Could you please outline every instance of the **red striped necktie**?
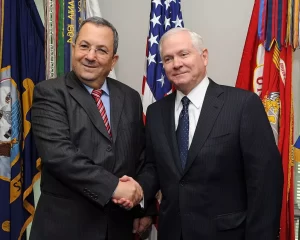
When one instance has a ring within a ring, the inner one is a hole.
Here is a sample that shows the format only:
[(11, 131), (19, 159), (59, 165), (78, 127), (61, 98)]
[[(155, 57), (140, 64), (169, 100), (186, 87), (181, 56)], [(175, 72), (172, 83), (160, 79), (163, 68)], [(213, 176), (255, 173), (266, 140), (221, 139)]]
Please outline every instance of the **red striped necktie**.
[(96, 89), (98, 90), (93, 90), (92, 93), (91, 93), (97, 105), (97, 107), (104, 122), (106, 128), (111, 138), (112, 136), (111, 130), (110, 126), (106, 112), (104, 105), (101, 99), (101, 96), (103, 92), (101, 89)]

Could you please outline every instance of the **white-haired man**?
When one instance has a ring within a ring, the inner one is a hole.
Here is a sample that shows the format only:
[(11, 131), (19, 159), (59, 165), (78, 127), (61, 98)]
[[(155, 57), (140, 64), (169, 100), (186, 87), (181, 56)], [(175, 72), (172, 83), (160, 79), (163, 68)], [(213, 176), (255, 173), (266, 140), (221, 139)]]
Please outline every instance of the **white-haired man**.
[(143, 173), (139, 176), (138, 180), (143, 189), (145, 200), (150, 199), (160, 188), (163, 196), (160, 207), (158, 235), (160, 240), (170, 239), (175, 240), (269, 240), (277, 238), (279, 228), (283, 181), (283, 173), (280, 157), (267, 116), (260, 100), (256, 94), (235, 88), (219, 85), (207, 77), (208, 51), (203, 47), (202, 38), (197, 34), (186, 29), (172, 29), (163, 36), (160, 42), (160, 54), (167, 77), (173, 84), (177, 91), (150, 106), (147, 112), (146, 135), (146, 166)]

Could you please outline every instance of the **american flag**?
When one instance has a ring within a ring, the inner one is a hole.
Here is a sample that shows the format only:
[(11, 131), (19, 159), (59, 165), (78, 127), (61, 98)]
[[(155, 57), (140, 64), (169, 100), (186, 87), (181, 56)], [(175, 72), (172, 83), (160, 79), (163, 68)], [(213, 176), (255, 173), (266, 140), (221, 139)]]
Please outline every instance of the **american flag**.
[(147, 107), (152, 103), (162, 98), (169, 93), (172, 92), (172, 86), (166, 76), (164, 71), (159, 53), (159, 48), (158, 44), (163, 34), (171, 28), (182, 27), (184, 26), (182, 18), (181, 7), (181, 0), (152, 0), (151, 6), (149, 34), (147, 40), (146, 55), (145, 72), (143, 80), (142, 94), (143, 96), (143, 105), (144, 115), (146, 115)]
[[(162, 63), (159, 53), (159, 48), (158, 44), (163, 34), (172, 28), (180, 27), (184, 26), (182, 18), (181, 7), (181, 0), (152, 0), (151, 4), (150, 21), (149, 34), (147, 40), (146, 50), (145, 73), (143, 79), (142, 93), (143, 97), (143, 106), (144, 116), (146, 115), (147, 107), (152, 103), (162, 98), (168, 94), (172, 92), (172, 86), (165, 74)], [(153, 225), (149, 238), (149, 240), (157, 240), (157, 233), (156, 226)]]

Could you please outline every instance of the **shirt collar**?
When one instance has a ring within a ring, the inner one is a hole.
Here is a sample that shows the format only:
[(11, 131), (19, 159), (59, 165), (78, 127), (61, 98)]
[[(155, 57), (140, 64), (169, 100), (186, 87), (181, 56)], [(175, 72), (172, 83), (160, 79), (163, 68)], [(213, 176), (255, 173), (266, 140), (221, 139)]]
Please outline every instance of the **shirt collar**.
[[(107, 80), (105, 78), (105, 80), (101, 88), (101, 89), (103, 92), (104, 93), (108, 95), (109, 97), (109, 89), (107, 84)], [(94, 89), (84, 84), (83, 84), (86, 89), (87, 89), (90, 94), (91, 94)]]
[[(203, 102), (206, 91), (209, 84), (209, 80), (207, 76), (205, 76), (205, 78), (194, 88), (192, 90), (187, 96), (193, 105), (198, 109), (200, 108)], [(175, 110), (178, 110), (180, 106), (181, 102), (181, 100), (185, 95), (181, 92), (178, 90), (177, 90), (175, 102)]]

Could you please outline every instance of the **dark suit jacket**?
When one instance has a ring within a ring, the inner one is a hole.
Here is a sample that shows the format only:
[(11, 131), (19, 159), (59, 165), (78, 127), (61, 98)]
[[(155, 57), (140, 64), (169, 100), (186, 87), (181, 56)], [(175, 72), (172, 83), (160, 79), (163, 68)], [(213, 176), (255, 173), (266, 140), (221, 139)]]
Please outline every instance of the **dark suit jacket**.
[(160, 207), (158, 232), (159, 240), (179, 240), (181, 235), (186, 240), (276, 240), (279, 228), (283, 181), (283, 172), (280, 157), (268, 119), (260, 99), (256, 94), (235, 88), (219, 85), (210, 80), (198, 122), (189, 151), (186, 168), (182, 170), (179, 157), (175, 132), (174, 117), (175, 92), (150, 106), (147, 112), (146, 135), (146, 170), (139, 176), (139, 180), (144, 190), (145, 197), (154, 195), (160, 187), (163, 196)]
[(127, 86), (115, 80), (106, 78), (110, 92), (110, 98), (112, 141), (111, 141), (96, 105), (95, 101), (78, 79), (73, 72), (69, 72), (66, 76), (42, 82), (35, 87), (32, 111), (32, 126), (38, 151), (42, 160), (41, 196), (38, 203), (31, 232), (30, 240), (104, 240), (107, 234), (108, 240), (132, 240), (132, 224), (135, 210), (127, 211), (113, 204), (110, 200), (118, 183), (118, 178), (124, 175), (135, 177), (143, 163), (144, 137), (144, 130), (142, 118), (142, 107), (139, 94)]

